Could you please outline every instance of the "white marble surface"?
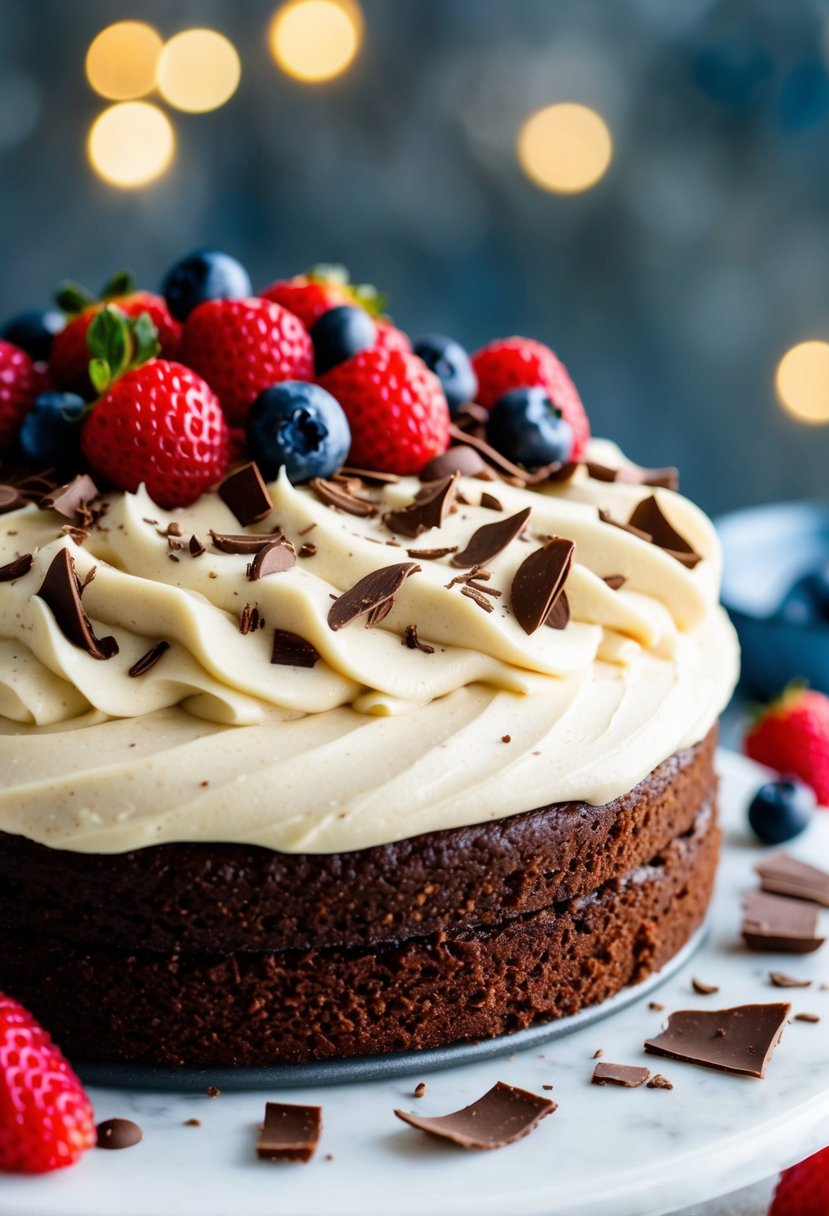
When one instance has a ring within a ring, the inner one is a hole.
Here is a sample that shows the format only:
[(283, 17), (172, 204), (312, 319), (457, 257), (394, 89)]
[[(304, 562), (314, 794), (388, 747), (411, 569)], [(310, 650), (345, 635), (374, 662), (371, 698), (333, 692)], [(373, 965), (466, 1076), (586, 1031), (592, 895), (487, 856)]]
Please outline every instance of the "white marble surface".
[[(1, 1216), (323, 1216), (488, 1216), (659, 1216), (751, 1185), (829, 1143), (829, 992), (819, 989), (829, 978), (829, 946), (808, 957), (750, 954), (741, 947), (738, 934), (740, 893), (755, 883), (750, 867), (761, 853), (742, 830), (747, 793), (757, 784), (759, 769), (726, 752), (720, 757), (728, 838), (713, 915), (713, 933), (701, 952), (655, 995), (669, 1010), (685, 1007), (719, 1008), (750, 1001), (791, 1000), (794, 1009), (822, 1014), (820, 1024), (789, 1024), (764, 1081), (738, 1078), (642, 1054), (643, 1039), (658, 1029), (664, 1016), (640, 1002), (605, 1021), (546, 1047), (428, 1075), (426, 1096), (416, 1101), (410, 1094), (420, 1077), (286, 1092), (223, 1094), (218, 1098), (93, 1090), (97, 1118), (119, 1115), (136, 1119), (145, 1130), (144, 1142), (125, 1152), (92, 1151), (76, 1168), (44, 1178), (0, 1178)], [(498, 1079), (536, 1090), (549, 1083), (560, 1108), (527, 1139), (496, 1153), (469, 1153), (433, 1142), (394, 1119), (392, 1108), (402, 1105), (426, 1113), (443, 1113), (471, 1102)], [(307, 1166), (258, 1162), (253, 1147), (266, 1098), (323, 1104), (325, 1129), (316, 1158)], [(592, 1053), (601, 1046), (606, 1060), (646, 1064), (673, 1080), (673, 1091), (591, 1087)], [(810, 831), (791, 846), (796, 855), (829, 863), (829, 815), (821, 815)], [(814, 978), (813, 988), (782, 993), (767, 982), (770, 967)], [(722, 987), (717, 996), (697, 997), (690, 987), (691, 974)], [(183, 1125), (190, 1116), (203, 1120), (200, 1128)]]

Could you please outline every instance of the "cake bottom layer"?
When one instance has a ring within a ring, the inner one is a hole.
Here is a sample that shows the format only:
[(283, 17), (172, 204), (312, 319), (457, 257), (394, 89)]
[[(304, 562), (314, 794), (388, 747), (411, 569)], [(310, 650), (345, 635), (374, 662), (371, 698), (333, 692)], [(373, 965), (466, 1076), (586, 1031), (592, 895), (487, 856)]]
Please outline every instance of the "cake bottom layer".
[(703, 803), (692, 825), (650, 860), (589, 894), (485, 927), (440, 932), (376, 946), (256, 952), (218, 955), (90, 949), (18, 930), (0, 928), (0, 988), (23, 1002), (47, 1027), (64, 1050), (75, 1060), (145, 1063), (171, 1066), (270, 1065), (425, 1049), (501, 1035), (596, 1004), (661, 967), (683, 946), (703, 920), (713, 887), (720, 837), (714, 800)]

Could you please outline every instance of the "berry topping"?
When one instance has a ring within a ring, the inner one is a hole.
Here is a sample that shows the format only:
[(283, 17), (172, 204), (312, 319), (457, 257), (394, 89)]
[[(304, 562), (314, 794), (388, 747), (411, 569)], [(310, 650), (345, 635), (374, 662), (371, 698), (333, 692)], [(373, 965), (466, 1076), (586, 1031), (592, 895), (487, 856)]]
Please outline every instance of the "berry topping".
[(511, 389), (540, 386), (546, 390), (550, 400), (573, 429), (574, 442), (571, 459), (580, 460), (590, 435), (589, 423), (578, 393), (564, 366), (549, 348), (537, 341), (521, 337), (512, 337), (491, 342), (472, 356), (472, 364), (478, 378), (478, 402), (488, 408), (492, 408), (497, 400)]
[(161, 291), (173, 317), (183, 322), (199, 304), (212, 299), (241, 299), (252, 296), (252, 287), (249, 275), (240, 262), (227, 253), (217, 250), (199, 250), (191, 253), (174, 264), (163, 278)]
[(315, 322), (310, 331), (314, 347), (315, 368), (317, 375), (321, 375), (336, 365), (352, 357), (361, 351), (369, 349), (375, 344), (377, 333), (375, 323), (364, 309), (351, 305), (340, 305), (327, 311)]
[(376, 319), (376, 345), (388, 350), (396, 350), (409, 353), (412, 351), (412, 345), (408, 335), (396, 327), (388, 320)]
[(815, 795), (809, 787), (796, 779), (789, 778), (766, 783), (761, 786), (751, 801), (748, 812), (749, 823), (760, 840), (767, 844), (779, 844), (794, 838), (807, 827), (815, 807)]
[(794, 684), (766, 711), (747, 733), (744, 742), (744, 750), (749, 757), (780, 772), (797, 776), (813, 789), (821, 805), (829, 806), (829, 696)]
[(442, 335), (430, 334), (413, 341), (413, 350), (438, 377), (444, 390), (450, 411), (453, 417), (464, 403), (475, 400), (478, 384), (468, 353), (456, 340)]
[(19, 435), (20, 446), (25, 456), (34, 463), (43, 466), (53, 466), (66, 472), (78, 470), (81, 465), (80, 432), (82, 422), (88, 409), (87, 403), (77, 394), (48, 391), (39, 395), (23, 419)]
[(825, 1216), (829, 1209), (829, 1146), (821, 1151), (782, 1173), (769, 1211), (768, 1216)]
[(53, 339), (65, 326), (65, 316), (55, 308), (40, 309), (34, 308), (19, 313), (9, 318), (0, 328), (0, 338), (12, 343), (24, 350), (36, 361), (47, 361), (50, 355)]
[(30, 356), (19, 347), (0, 338), (0, 451), (10, 448), (16, 441), (22, 421), (40, 389), (40, 375)]
[(790, 624), (798, 626), (816, 626), (829, 624), (829, 560), (817, 568), (805, 574), (793, 583), (787, 592), (778, 610), (778, 615)]
[(291, 482), (297, 485), (316, 477), (327, 478), (346, 460), (351, 442), (351, 435), (347, 419), (339, 403), (322, 386), (296, 381), (287, 381), (267, 389), (257, 398), (246, 419), (249, 450), (264, 476), (269, 479), (275, 478), (283, 465)]
[(416, 472), (428, 461), (448, 448), (450, 418), (445, 396), (438, 379), (419, 358), (408, 352), (376, 347), (362, 352), (323, 375), (319, 381), (341, 404), (350, 425), (352, 438), (349, 460), (352, 465), (404, 475)]
[(386, 300), (372, 284), (350, 284), (347, 268), (338, 264), (320, 264), (313, 267), (305, 274), (296, 276), (289, 280), (276, 281), (259, 293), (261, 297), (274, 301), (295, 314), (309, 330), (324, 313), (335, 307), (347, 304), (360, 306), (375, 319), (385, 306)]
[(313, 349), (310, 337), (298, 318), (280, 305), (266, 299), (251, 298), (242, 300), (212, 300), (199, 305), (185, 322), (181, 350), (182, 361), (202, 375), (218, 396), (228, 420), (234, 423), (243, 421), (252, 404), (264, 389), (284, 380), (309, 380), (313, 378)]
[(573, 431), (571, 426), (562, 416), (561, 411), (554, 406), (543, 387), (513, 389), (498, 399), (493, 407), (487, 423), (487, 441), (499, 452), (510, 460), (530, 470), (549, 464), (568, 461), (573, 447)]
[(92, 1107), (75, 1073), (49, 1036), (19, 1004), (7, 996), (0, 994), (0, 1170), (31, 1173), (42, 1173), (73, 1164), (97, 1141)]

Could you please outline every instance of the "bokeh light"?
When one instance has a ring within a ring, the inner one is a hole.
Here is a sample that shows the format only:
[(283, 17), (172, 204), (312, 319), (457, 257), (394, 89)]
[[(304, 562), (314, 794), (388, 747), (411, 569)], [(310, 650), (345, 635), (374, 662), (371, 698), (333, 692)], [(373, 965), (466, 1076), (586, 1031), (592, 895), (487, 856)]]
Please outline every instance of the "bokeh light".
[(182, 111), (193, 113), (201, 113), (216, 109), (226, 103), (237, 89), (241, 76), (241, 66), (239, 56), (234, 46), (224, 35), (209, 29), (188, 29), (174, 36), (165, 44), (158, 59), (157, 80), (160, 93), (169, 104)]
[(576, 193), (589, 189), (605, 174), (612, 157), (612, 139), (607, 125), (598, 113), (586, 106), (574, 103), (558, 103), (539, 110), (526, 119), (519, 133), (517, 148), (518, 159), (525, 173), (543, 189), (558, 193)]
[(95, 121), (89, 131), (87, 149), (89, 161), (96, 173), (109, 184), (123, 188), (136, 188), (147, 184), (162, 175), (171, 163), (175, 149), (175, 136), (169, 119), (158, 107), (146, 102), (134, 101), (114, 105), (105, 110)]
[(87, 78), (92, 88), (102, 96), (112, 100), (129, 100), (144, 96), (155, 88), (157, 63), (163, 43), (157, 31), (150, 25), (137, 21), (121, 21), (106, 27), (95, 38), (88, 49), (85, 65)]
[(776, 372), (776, 390), (781, 403), (786, 411), (802, 422), (814, 425), (829, 424), (829, 342), (813, 340), (794, 345), (781, 359)]
[(353, 0), (290, 0), (274, 13), (269, 29), (268, 39), (271, 52), (278, 66), (287, 74), (302, 81), (316, 83), (332, 79), (346, 70), (358, 52), (362, 40), (363, 22), (361, 10)]

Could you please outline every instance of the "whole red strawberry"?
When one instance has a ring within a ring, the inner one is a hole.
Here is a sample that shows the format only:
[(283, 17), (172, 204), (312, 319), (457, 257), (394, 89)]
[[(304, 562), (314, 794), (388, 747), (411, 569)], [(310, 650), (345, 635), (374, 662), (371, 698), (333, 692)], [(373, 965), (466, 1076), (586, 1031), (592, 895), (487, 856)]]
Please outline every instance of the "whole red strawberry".
[(521, 337), (512, 337), (491, 342), (472, 356), (472, 364), (478, 379), (479, 389), (477, 399), (480, 404), (490, 409), (503, 394), (514, 388), (540, 386), (545, 388), (553, 405), (558, 408), (573, 430), (574, 440), (572, 459), (577, 460), (581, 458), (590, 435), (590, 425), (580, 397), (564, 366), (550, 348), (535, 340)]
[(792, 686), (756, 721), (744, 738), (744, 750), (749, 757), (782, 773), (793, 774), (812, 787), (820, 804), (829, 807), (829, 698), (825, 694), (798, 686)]
[(260, 296), (278, 304), (287, 309), (300, 319), (305, 327), (310, 330), (316, 320), (326, 312), (335, 307), (353, 303), (346, 289), (338, 282), (316, 279), (307, 275), (299, 275), (289, 280), (277, 281), (260, 292)]
[(92, 1107), (75, 1073), (49, 1036), (21, 1005), (0, 992), (0, 1170), (30, 1173), (41, 1173), (71, 1165), (97, 1141)]
[(778, 1183), (768, 1216), (826, 1216), (829, 1211), (829, 1146), (821, 1151), (782, 1173)]
[(377, 332), (376, 345), (385, 349), (412, 352), (412, 347), (411, 341), (407, 335), (387, 320), (377, 319), (375, 323)]
[(43, 391), (43, 374), (25, 351), (13, 344), (0, 339), (0, 451), (10, 448), (15, 444), (23, 418), (39, 392)]
[(330, 369), (319, 381), (340, 403), (348, 419), (352, 436), (349, 464), (403, 475), (416, 472), (434, 456), (445, 451), (449, 443), (449, 411), (440, 382), (419, 358), (409, 352), (373, 347)]
[(264, 389), (284, 380), (312, 380), (314, 373), (313, 349), (311, 340), (301, 321), (281, 305), (265, 299), (253, 298), (236, 300), (210, 300), (198, 306), (185, 322), (180, 355), (182, 361), (199, 373), (215, 391), (230, 422), (241, 423), (255, 400)]

